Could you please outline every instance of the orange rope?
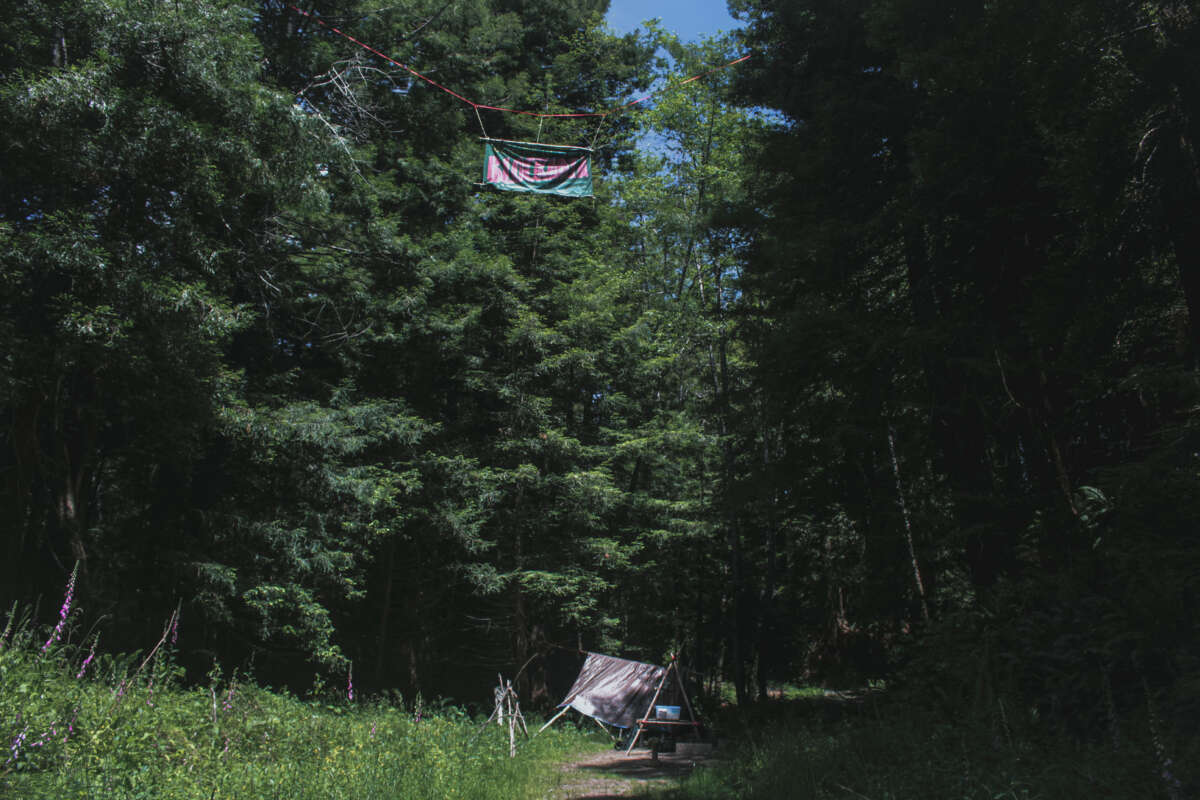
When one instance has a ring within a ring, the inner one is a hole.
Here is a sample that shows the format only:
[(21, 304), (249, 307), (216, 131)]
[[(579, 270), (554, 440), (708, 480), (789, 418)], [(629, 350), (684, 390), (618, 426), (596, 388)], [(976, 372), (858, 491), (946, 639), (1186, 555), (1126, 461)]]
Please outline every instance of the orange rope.
[(537, 112), (489, 105), (477, 103), (429, 78), (421, 73), (333, 26), (328, 24), (316, 16), (293, 5), (288, 5), (291, 9), (394, 65), (400, 67), (421, 80), (443, 91), (473, 107), (476, 111), (483, 110), (523, 115), (541, 118), (574, 118), (605, 117), (610, 114), (640, 103), (670, 88), (697, 80), (718, 71), (740, 63), (750, 58), (749, 54), (636, 99), (602, 112), (556, 113)]

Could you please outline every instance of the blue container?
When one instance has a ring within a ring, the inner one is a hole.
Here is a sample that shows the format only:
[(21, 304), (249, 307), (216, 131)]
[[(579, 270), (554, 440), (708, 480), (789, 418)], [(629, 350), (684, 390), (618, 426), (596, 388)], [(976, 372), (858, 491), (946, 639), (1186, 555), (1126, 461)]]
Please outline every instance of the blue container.
[(659, 720), (677, 721), (680, 717), (681, 706), (655, 705), (655, 718)]

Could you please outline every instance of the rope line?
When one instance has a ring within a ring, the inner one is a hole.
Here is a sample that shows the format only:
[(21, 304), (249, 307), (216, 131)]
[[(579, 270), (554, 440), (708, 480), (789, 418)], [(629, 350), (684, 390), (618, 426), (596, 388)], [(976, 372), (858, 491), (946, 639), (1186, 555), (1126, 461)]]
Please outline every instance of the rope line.
[(481, 107), (462, 95), (436, 82), (412, 68), (404, 64), (333, 26), (326, 23), (318, 17), (291, 4), (290, 8), (370, 52), (407, 71), (416, 77), (474, 107)]
[(471, 106), (477, 113), (482, 110), (530, 116), (543, 119), (548, 118), (590, 118), (601, 117), (601, 127), (605, 118), (611, 114), (629, 108), (669, 89), (686, 84), (749, 59), (752, 54), (748, 54), (721, 65), (678, 82), (669, 85), (631, 101), (602, 112), (550, 113), (523, 110), (477, 103), (422, 74), (411, 67), (325, 22), (320, 18), (294, 5), (289, 4), (289, 8), (386, 61), (405, 70), (417, 78)]
[(716, 72), (747, 60), (751, 57), (751, 53), (724, 64), (716, 67), (660, 89), (616, 107), (613, 111), (619, 111), (642, 102), (668, 89), (683, 85), (697, 80)]
[(488, 139), (488, 135), (478, 108), (476, 105), (473, 109), (480, 125), (481, 129), (484, 139)]
[(605, 113), (601, 118), (588, 148), (594, 150), (597, 141), (603, 128), (609, 113)]

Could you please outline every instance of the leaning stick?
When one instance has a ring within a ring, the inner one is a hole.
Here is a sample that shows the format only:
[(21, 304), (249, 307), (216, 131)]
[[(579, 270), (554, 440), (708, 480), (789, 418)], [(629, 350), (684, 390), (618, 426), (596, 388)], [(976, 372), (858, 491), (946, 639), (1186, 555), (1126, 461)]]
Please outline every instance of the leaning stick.
[(549, 727), (569, 710), (571, 706), (566, 706), (557, 714), (546, 723), (538, 731), (539, 734)]

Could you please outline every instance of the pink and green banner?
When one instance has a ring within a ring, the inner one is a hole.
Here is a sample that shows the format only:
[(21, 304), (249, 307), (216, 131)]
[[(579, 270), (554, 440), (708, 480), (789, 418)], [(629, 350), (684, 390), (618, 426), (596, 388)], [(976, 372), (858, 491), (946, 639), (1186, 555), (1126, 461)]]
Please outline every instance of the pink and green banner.
[(592, 197), (591, 150), (586, 148), (486, 139), (485, 144), (484, 182), (502, 190), (508, 191), (553, 194), (571, 197)]

